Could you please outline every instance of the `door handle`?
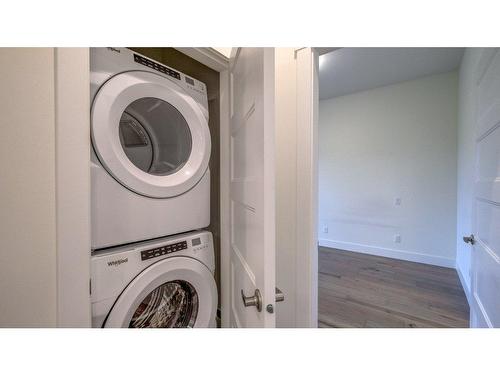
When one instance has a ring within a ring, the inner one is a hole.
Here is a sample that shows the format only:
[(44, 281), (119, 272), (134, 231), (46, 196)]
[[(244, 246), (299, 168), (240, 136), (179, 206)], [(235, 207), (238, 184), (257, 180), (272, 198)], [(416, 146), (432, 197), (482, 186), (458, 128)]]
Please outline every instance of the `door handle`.
[(476, 242), (473, 234), (469, 235), (471, 236), (465, 236), (463, 237), (463, 241), (466, 243), (468, 243), (472, 245), (476, 244), (474, 243)]
[(284, 294), (279, 288), (275, 287), (275, 302), (281, 302), (285, 300)]
[[(259, 289), (255, 289), (254, 295), (252, 296), (246, 297), (242, 289), (241, 292), (242, 300), (245, 307), (255, 306), (259, 312), (262, 310), (262, 296)], [(275, 302), (281, 302), (285, 300), (284, 294), (279, 288), (275, 287)]]
[(246, 307), (255, 306), (259, 312), (262, 310), (262, 297), (259, 289), (255, 289), (254, 295), (249, 297), (245, 296), (245, 295), (242, 288), (241, 293), (241, 294), (244, 306)]

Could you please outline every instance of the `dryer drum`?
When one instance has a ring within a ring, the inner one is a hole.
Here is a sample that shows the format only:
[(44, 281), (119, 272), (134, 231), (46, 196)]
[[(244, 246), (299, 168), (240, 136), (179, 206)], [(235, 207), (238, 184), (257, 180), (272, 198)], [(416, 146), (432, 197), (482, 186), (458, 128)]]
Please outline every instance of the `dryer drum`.
[(188, 124), (180, 112), (172, 105), (160, 99), (150, 97), (146, 97), (133, 101), (122, 114), (119, 125), (120, 142), (126, 155), (133, 164), (143, 171), (153, 175), (164, 176), (173, 174), (181, 169), (189, 159), (192, 149), (192, 139)]
[(143, 147), (147, 146), (151, 143), (149, 137), (144, 129), (140, 124), (137, 119), (132, 116), (126, 112), (124, 112), (120, 121), (120, 139), (122, 144), (124, 148), (135, 147)]
[(191, 284), (185, 281), (180, 280), (176, 280), (162, 284), (147, 295), (137, 308), (133, 316), (129, 325), (130, 328), (181, 328), (194, 327), (198, 311), (198, 296), (195, 290)]

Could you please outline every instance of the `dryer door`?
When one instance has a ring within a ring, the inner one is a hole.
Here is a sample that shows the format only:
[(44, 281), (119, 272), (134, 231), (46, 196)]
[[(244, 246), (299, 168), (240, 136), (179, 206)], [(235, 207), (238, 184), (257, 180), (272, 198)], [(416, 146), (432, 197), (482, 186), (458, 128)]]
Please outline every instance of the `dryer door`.
[(122, 185), (139, 194), (156, 198), (164, 198), (180, 195), (193, 187), (202, 177), (208, 166), (211, 144), (207, 120), (195, 100), (172, 81), (154, 73), (138, 71), (133, 71), (120, 74), (107, 81), (97, 93), (92, 106), (91, 120), (92, 140), (95, 151), (99, 159), (108, 172)]
[(143, 328), (157, 328), (214, 327), (217, 304), (217, 291), (214, 279), (208, 268), (199, 261), (186, 257), (173, 257), (158, 262), (150, 266), (135, 278), (122, 293), (114, 305), (107, 318), (104, 327)]

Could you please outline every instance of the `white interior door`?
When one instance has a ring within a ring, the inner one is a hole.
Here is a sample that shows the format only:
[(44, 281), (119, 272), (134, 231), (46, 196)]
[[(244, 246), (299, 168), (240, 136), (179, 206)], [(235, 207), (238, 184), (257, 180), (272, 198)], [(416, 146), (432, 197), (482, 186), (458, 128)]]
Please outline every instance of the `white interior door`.
[(499, 49), (485, 49), (478, 63), (476, 79), (477, 84), (476, 143), (476, 160), (474, 214), (473, 223), (475, 239), (473, 243), (472, 264), (472, 286), (471, 327), (500, 327), (500, 54)]
[(275, 154), (274, 81), (274, 48), (240, 48), (233, 51), (230, 61), (230, 90), (231, 94), (230, 109), (230, 236), (229, 276), (230, 280), (230, 326), (235, 327), (275, 327)]

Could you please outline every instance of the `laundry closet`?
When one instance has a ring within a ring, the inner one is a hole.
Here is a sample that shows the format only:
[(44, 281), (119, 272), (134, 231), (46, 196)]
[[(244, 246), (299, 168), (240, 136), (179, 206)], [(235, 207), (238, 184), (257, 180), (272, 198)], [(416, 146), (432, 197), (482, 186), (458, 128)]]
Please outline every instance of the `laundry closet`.
[[(212, 132), (218, 136), (219, 116), (214, 110), (219, 103), (218, 74), (187, 57), (175, 63), (179, 68), (163, 63), (169, 50), (159, 49), (159, 60), (153, 60), (151, 50), (148, 56), (128, 48), (108, 48), (90, 48), (91, 149), (91, 306), (93, 327), (168, 328), (199, 327), (216, 327), (218, 295), (214, 277), (218, 269), (212, 232), (205, 229), (218, 228), (219, 164), (218, 151), (212, 156)], [(188, 66), (212, 84), (209, 101), (207, 84), (184, 72)], [(210, 215), (212, 205), (216, 214)], [(211, 173), (215, 165), (216, 175)], [(218, 245), (221, 238), (217, 232)], [(220, 255), (220, 244), (216, 250)]]

